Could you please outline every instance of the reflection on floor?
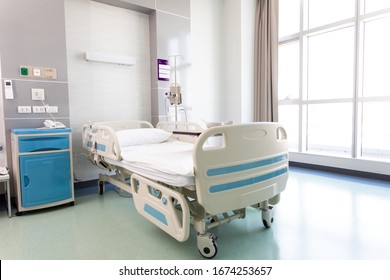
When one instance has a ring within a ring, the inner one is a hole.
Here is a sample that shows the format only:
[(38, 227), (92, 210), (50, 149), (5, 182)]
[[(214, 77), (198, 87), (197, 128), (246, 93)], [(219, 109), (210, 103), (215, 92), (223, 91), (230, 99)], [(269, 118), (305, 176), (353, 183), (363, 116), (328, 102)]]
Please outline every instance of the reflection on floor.
[[(297, 168), (291, 168), (290, 176), (286, 190), (282, 195), (281, 201), (275, 208), (275, 221), (271, 229), (265, 229), (262, 224), (260, 211), (253, 209), (248, 209), (247, 219), (237, 220), (212, 230), (218, 235), (218, 254), (215, 259), (273, 259), (295, 260), (390, 259), (390, 244), (389, 240), (390, 224), (390, 183)], [(19, 217), (8, 218), (3, 199), (0, 205), (0, 259), (87, 259), (91, 260), (106, 259), (166, 259), (203, 259), (197, 251), (195, 232), (192, 230), (190, 237), (186, 242), (180, 243), (150, 223), (136, 212), (131, 198), (121, 196), (113, 189), (106, 191), (103, 196), (96, 193), (97, 188), (94, 186), (89, 189), (80, 189), (76, 191), (76, 201), (74, 207), (62, 206), (43, 210), (28, 212)]]

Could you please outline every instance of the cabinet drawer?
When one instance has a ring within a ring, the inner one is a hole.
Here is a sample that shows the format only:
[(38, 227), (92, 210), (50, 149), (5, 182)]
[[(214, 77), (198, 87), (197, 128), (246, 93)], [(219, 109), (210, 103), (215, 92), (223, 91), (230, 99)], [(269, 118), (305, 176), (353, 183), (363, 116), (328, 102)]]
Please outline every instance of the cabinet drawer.
[(64, 135), (52, 135), (30, 136), (20, 136), (18, 139), (19, 152), (22, 153), (29, 152), (52, 151), (58, 150), (69, 149), (70, 148), (69, 139), (69, 135), (68, 134)]

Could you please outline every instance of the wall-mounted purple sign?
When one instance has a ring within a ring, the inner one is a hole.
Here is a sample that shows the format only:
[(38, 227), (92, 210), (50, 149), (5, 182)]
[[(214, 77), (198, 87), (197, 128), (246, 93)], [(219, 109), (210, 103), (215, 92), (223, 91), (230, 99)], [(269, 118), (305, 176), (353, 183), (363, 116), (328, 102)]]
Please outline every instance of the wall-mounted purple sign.
[(158, 80), (165, 81), (169, 81), (170, 79), (170, 68), (169, 61), (164, 59), (158, 59)]

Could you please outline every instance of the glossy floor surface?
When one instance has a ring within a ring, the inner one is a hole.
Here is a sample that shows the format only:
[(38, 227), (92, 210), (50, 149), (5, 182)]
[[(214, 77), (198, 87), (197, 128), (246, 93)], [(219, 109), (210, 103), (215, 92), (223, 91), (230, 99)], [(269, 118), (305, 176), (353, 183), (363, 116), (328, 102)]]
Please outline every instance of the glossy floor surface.
[[(212, 230), (218, 235), (218, 253), (215, 259), (233, 259), (336, 260), (377, 259), (390, 260), (390, 183), (296, 168), (291, 168), (288, 184), (279, 204), (275, 206), (275, 221), (271, 229), (264, 229), (261, 220), (261, 212), (249, 207), (246, 219), (236, 220)], [(118, 192), (111, 190), (99, 196), (93, 187), (93, 192), (83, 189), (76, 192), (76, 201), (74, 207), (62, 206), (44, 210), (27, 212), (22, 216), (8, 218), (2, 197), (0, 207), (0, 259), (88, 259), (92, 260), (105, 259), (162, 259), (166, 260), (183, 259), (203, 259), (197, 251), (195, 232), (192, 230), (190, 237), (186, 242), (180, 243), (143, 218), (135, 209), (131, 198), (121, 196)]]

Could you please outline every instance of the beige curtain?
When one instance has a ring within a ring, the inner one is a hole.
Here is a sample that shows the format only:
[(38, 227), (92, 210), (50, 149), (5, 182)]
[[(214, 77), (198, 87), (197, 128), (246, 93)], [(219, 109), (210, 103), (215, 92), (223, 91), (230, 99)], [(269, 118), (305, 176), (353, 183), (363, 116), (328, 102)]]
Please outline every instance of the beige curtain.
[(254, 121), (278, 121), (278, 89), (277, 85), (278, 67), (278, 10), (279, 0), (258, 0), (256, 9), (255, 44), (255, 81), (254, 104)]

